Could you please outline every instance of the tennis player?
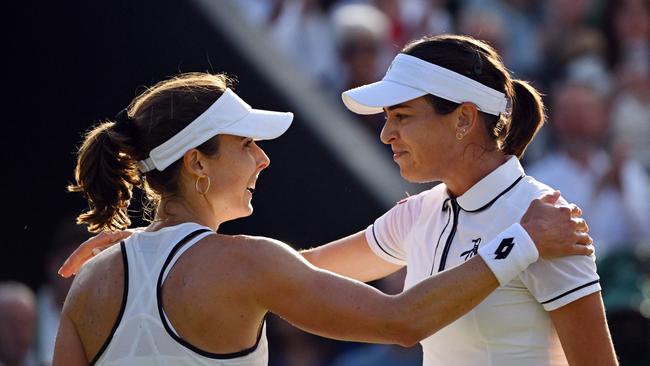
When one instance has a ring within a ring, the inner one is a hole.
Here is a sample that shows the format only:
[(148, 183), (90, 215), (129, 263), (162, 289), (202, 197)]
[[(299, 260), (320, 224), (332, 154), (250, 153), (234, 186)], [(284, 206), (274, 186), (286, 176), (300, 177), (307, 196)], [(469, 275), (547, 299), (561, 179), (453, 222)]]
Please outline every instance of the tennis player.
[[(251, 201), (258, 175), (270, 164), (267, 156), (254, 141), (277, 138), (290, 126), (292, 114), (252, 109), (229, 88), (223, 75), (187, 74), (162, 82), (141, 95), (112, 122), (104, 122), (89, 132), (79, 151), (75, 184), (69, 189), (85, 194), (91, 209), (78, 218), (92, 230), (124, 229), (130, 224), (127, 211), (134, 185), (142, 187), (156, 210), (151, 225), (91, 259), (78, 274), (65, 301), (55, 348), (54, 365), (267, 365), (267, 346), (264, 317), (270, 310), (306, 331), (342, 340), (412, 345), (462, 316), (502, 283), (513, 280), (539, 257), (591, 253), (591, 248), (574, 242), (589, 243), (585, 223), (570, 212), (537, 199), (529, 213), (489, 239), (466, 264), (428, 278), (398, 296), (388, 296), (366, 285), (314, 267), (284, 243), (266, 238), (217, 234), (220, 223), (252, 214)], [(508, 255), (503, 255), (503, 242), (508, 242)], [(383, 260), (366, 247), (377, 262)], [(550, 195), (545, 200), (552, 202), (558, 197)]]
[[(381, 134), (382, 141), (390, 145), (402, 176), (412, 182), (443, 181), (439, 186), (402, 201), (368, 227), (366, 231), (342, 242), (314, 250), (313, 257), (325, 257), (330, 265), (313, 258), (312, 263), (355, 278), (364, 277), (358, 262), (367, 263), (378, 258), (398, 268), (407, 265), (405, 289), (412, 288), (422, 281), (471, 260), (506, 229), (518, 221), (532, 200), (553, 190), (525, 174), (519, 160), (544, 121), (544, 108), (539, 93), (526, 82), (513, 79), (494, 50), (487, 44), (469, 37), (444, 35), (423, 38), (407, 45), (395, 59), (383, 80), (344, 92), (343, 101), (351, 111), (361, 114), (385, 113), (387, 118)], [(574, 256), (549, 260), (541, 259), (514, 277), (499, 278), (500, 287), (464, 316), (422, 341), (425, 365), (616, 365), (617, 361), (605, 317), (594, 256)], [(494, 253), (494, 258), (507, 259), (516, 247), (516, 239), (504, 238)], [(354, 263), (346, 256), (337, 253), (355, 246)], [(460, 291), (470, 281), (464, 281), (457, 286)]]

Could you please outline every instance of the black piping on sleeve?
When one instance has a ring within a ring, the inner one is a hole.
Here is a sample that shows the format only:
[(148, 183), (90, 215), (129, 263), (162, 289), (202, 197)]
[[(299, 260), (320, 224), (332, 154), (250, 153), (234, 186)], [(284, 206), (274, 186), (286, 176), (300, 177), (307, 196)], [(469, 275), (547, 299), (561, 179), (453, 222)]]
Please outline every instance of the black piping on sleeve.
[(557, 300), (572, 293), (589, 286), (599, 283), (599, 280), (595, 280), (588, 283), (582, 285), (570, 290), (563, 293), (553, 298), (543, 302), (540, 303), (542, 304), (547, 304)]

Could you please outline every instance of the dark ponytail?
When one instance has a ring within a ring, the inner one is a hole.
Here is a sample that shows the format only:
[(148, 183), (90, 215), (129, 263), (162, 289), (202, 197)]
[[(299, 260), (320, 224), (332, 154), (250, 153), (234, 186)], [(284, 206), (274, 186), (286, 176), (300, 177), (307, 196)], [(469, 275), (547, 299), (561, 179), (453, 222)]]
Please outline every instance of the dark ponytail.
[(505, 154), (514, 155), (521, 159), (526, 149), (544, 123), (545, 119), (545, 110), (541, 95), (536, 89), (527, 82), (522, 80), (512, 80), (513, 91), (512, 102), (512, 113), (508, 131), (501, 148)]
[(75, 173), (76, 184), (68, 186), (69, 191), (83, 193), (87, 199), (90, 207), (88, 211), (78, 216), (77, 223), (88, 225), (88, 231), (97, 232), (103, 230), (121, 230), (127, 228), (131, 223), (127, 210), (132, 194), (133, 185), (141, 185), (141, 179), (137, 169), (135, 160), (130, 156), (128, 147), (126, 143), (130, 138), (119, 133), (115, 128), (115, 123), (109, 122), (104, 122), (89, 130), (79, 151)]
[[(86, 224), (91, 232), (106, 230), (119, 230), (127, 228), (131, 222), (127, 209), (131, 199), (134, 185), (143, 189), (146, 200), (144, 210), (146, 217), (157, 208), (162, 196), (171, 197), (180, 195), (179, 180), (182, 164), (182, 158), (161, 171), (153, 170), (143, 175), (137, 170), (137, 162), (148, 157), (151, 150), (170, 139), (205, 111), (218, 99), (232, 81), (225, 74), (185, 73), (160, 82), (136, 97), (125, 111), (120, 112), (116, 118), (117, 122), (104, 122), (89, 130), (79, 151), (75, 173), (76, 183), (69, 186), (68, 191), (84, 193), (90, 207), (76, 219), (79, 224)], [(195, 148), (207, 156), (215, 156), (218, 151), (218, 140), (216, 136)]]

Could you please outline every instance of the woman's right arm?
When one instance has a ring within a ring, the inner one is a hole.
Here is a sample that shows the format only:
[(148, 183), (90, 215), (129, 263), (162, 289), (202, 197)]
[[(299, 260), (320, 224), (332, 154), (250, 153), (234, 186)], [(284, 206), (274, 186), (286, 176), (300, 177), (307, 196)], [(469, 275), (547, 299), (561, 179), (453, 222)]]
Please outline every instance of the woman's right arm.
[(280, 316), (303, 330), (326, 337), (342, 340), (376, 343), (393, 343), (405, 346), (411, 346), (458, 318), (477, 305), (490, 293), (499, 286), (499, 282), (480, 256), (476, 256), (461, 266), (443, 272), (424, 281), (400, 295), (387, 295), (361, 282), (348, 279), (334, 273), (314, 267), (287, 245), (270, 239), (260, 238), (254, 240), (248, 251), (255, 257), (250, 267), (254, 272), (251, 282), (252, 295), (262, 307)]
[(355, 279), (364, 282), (368, 282), (385, 277), (399, 270), (402, 266), (388, 262), (375, 254), (371, 249), (366, 239), (364, 230), (360, 232), (321, 246), (299, 252), (305, 259), (315, 266), (338, 274), (346, 277)]
[[(588, 229), (584, 220), (580, 218), (582, 212), (576, 205), (553, 206), (559, 197), (559, 192), (532, 201), (521, 221), (522, 226), (533, 240), (539, 252), (540, 257), (549, 258), (571, 255), (590, 254), (590, 249), (584, 247), (592, 241), (586, 233)], [(385, 277), (399, 270), (401, 266), (386, 261), (374, 253), (367, 241), (364, 230), (357, 233), (324, 245), (300, 252), (306, 260), (315, 266), (363, 282), (367, 282)]]

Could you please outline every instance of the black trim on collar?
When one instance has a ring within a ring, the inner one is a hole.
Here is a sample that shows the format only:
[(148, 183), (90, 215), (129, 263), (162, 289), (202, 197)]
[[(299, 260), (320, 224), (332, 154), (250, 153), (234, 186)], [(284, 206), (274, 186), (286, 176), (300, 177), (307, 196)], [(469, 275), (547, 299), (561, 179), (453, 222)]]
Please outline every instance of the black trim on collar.
[(109, 335), (97, 353), (90, 362), (89, 365), (93, 366), (98, 360), (105, 351), (110, 343), (119, 325), (124, 314), (127, 302), (128, 294), (129, 282), (128, 261), (126, 253), (125, 243), (123, 240), (120, 244), (120, 248), (122, 256), (124, 269), (124, 287), (122, 301), (119, 313), (111, 331)]
[(599, 283), (599, 280), (595, 280), (593, 281), (577, 287), (571, 290), (565, 292), (549, 300), (539, 303), (542, 304), (547, 304), (551, 302), (555, 301), (563, 297), (581, 289), (590, 286), (594, 284)]
[(473, 210), (466, 210), (459, 204), (458, 203), (458, 207), (464, 211), (470, 213), (479, 212), (484, 210), (490, 207), (497, 200), (503, 195), (513, 188), (516, 184), (520, 182), (525, 175), (522, 175), (517, 179), (508, 187), (489, 202), (483, 206), (477, 209)]
[[(433, 275), (433, 271), (435, 267), (435, 260), (440, 242), (440, 241), (446, 230), (453, 214), (453, 212), (450, 212), (447, 222), (444, 227), (439, 237), (436, 245), (434, 250), (432, 264), (430, 274), (430, 276)], [(447, 206), (447, 202), (451, 200), (452, 199), (448, 198), (443, 202), (443, 208), (442, 210), (443, 212), (448, 210)]]
[(163, 326), (170, 337), (183, 346), (200, 355), (208, 358), (219, 359), (231, 359), (245, 356), (255, 351), (257, 348), (261, 339), (263, 329), (266, 316), (263, 318), (259, 329), (257, 339), (255, 343), (252, 347), (237, 352), (221, 354), (209, 352), (201, 349), (195, 346), (183, 339), (175, 333), (172, 330), (166, 319), (162, 305), (162, 288), (163, 276), (167, 268), (177, 252), (186, 244), (200, 234), (211, 231), (208, 229), (198, 229), (185, 237), (175, 245), (169, 255), (166, 259), (161, 270), (157, 283), (156, 291), (158, 312)]

